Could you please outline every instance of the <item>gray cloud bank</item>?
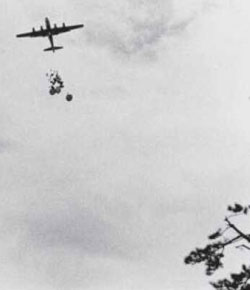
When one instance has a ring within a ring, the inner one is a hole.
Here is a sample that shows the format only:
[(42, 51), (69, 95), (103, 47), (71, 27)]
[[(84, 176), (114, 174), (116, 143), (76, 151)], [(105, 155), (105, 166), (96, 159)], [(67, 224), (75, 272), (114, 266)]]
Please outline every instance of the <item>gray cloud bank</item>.
[(9, 147), (10, 149), (10, 142), (7, 142), (3, 140), (4, 141), (0, 141), (0, 153), (2, 153), (6, 151), (6, 149), (7, 151)]
[[(78, 72), (81, 68), (84, 75), (91, 75), (90, 86), (101, 90), (106, 84), (106, 79), (99, 80), (108, 73), (104, 63), (101, 71), (99, 61), (102, 47), (123, 56), (131, 56), (148, 49), (153, 49), (163, 38), (183, 32), (194, 19), (202, 4), (191, 9), (188, 4), (177, 4), (185, 1), (100, 1), (75, 1), (64, 2), (64, 9), (75, 13), (86, 25), (83, 34), (93, 53), (98, 55), (96, 63), (88, 61), (88, 54), (84, 60), (81, 54), (76, 54), (75, 62), (71, 61), (70, 49), (64, 51), (69, 60), (62, 59), (68, 70), (74, 63), (77, 69), (77, 83), (84, 83), (75, 106), (66, 107), (57, 100), (45, 99), (45, 92), (30, 93), (28, 71), (38, 63), (36, 49), (33, 55), (24, 62), (27, 66), (22, 75), (9, 66), (14, 78), (20, 77), (20, 94), (19, 87), (9, 93), (9, 85), (6, 81), (6, 98), (2, 101), (15, 123), (9, 130), (22, 145), (10, 156), (4, 157), (1, 178), (2, 186), (0, 255), (1, 259), (1, 278), (5, 290), (45, 290), (66, 289), (70, 290), (125, 289), (174, 289), (181, 279), (177, 273), (182, 261), (182, 254), (179, 250), (186, 241), (183, 236), (195, 239), (203, 224), (204, 216), (209, 217), (209, 211), (203, 208), (203, 216), (196, 214), (197, 206), (202, 209), (202, 204), (209, 205), (209, 197), (202, 196), (200, 191), (208, 193), (209, 182), (228, 168), (227, 153), (218, 154), (223, 148), (225, 130), (216, 129), (219, 121), (216, 109), (217, 104), (199, 92), (211, 90), (207, 74), (196, 54), (189, 56), (175, 54), (174, 60), (167, 60), (155, 68), (150, 68), (144, 76), (145, 68), (132, 67), (126, 74), (126, 67), (121, 67), (112, 59), (113, 74), (107, 78), (111, 80), (110, 90), (117, 84), (126, 91), (126, 100), (110, 99), (85, 101), (84, 94), (86, 86)], [(28, 10), (31, 4), (27, 0), (24, 10), (41, 20), (41, 9)], [(44, 67), (49, 65), (50, 55), (43, 55)], [(186, 223), (195, 224), (192, 238)], [(57, 0), (54, 4), (55, 15), (61, 2)], [(46, 13), (48, 3), (39, 3)], [(18, 50), (14, 47), (16, 60), (20, 59)], [(38, 68), (37, 79), (43, 70)], [(67, 37), (75, 38), (73, 33)], [(91, 113), (85, 116), (88, 109)]]
[(91, 44), (103, 47), (109, 47), (113, 52), (128, 56), (150, 49), (154, 50), (156, 46), (162, 38), (173, 36), (183, 31), (196, 17), (206, 1), (200, 1), (199, 5), (196, 1), (187, 1), (188, 3), (193, 2), (197, 3), (194, 6), (186, 4), (184, 12), (179, 7), (181, 1), (164, 1), (160, 0), (154, 1), (128, 1), (113, 3), (115, 8), (111, 9), (104, 9), (100, 10), (89, 19), (86, 19), (86, 24), (88, 28), (85, 32), (87, 41)]

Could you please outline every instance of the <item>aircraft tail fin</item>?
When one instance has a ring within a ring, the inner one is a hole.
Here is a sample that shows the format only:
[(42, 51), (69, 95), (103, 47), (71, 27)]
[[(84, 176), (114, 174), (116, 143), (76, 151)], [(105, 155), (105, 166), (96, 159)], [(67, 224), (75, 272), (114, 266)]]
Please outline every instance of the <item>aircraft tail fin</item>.
[(64, 48), (61, 46), (53, 46), (55, 47), (50, 47), (43, 50), (46, 51), (51, 51), (55, 52), (55, 50), (58, 50)]

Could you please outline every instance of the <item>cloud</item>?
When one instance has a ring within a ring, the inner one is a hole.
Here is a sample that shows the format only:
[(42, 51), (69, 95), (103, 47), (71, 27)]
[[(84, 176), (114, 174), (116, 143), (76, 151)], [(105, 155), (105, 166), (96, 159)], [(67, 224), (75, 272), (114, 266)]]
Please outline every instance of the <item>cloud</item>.
[(0, 140), (0, 154), (5, 152), (9, 150), (11, 147), (12, 146), (10, 141), (4, 140)]
[[(162, 54), (160, 60), (155, 66), (141, 67), (132, 62), (123, 66), (109, 56), (102, 60), (102, 47), (116, 55), (128, 57), (150, 49), (156, 51), (161, 40), (173, 35), (181, 35), (195, 18), (198, 7), (190, 8), (188, 4), (182, 8), (173, 7), (170, 1), (163, 2), (108, 0), (104, 2), (95, 0), (87, 9), (78, 9), (86, 26), (81, 35), (87, 35), (93, 56), (66, 48), (62, 54), (50, 55), (41, 53), (39, 40), (34, 53), (27, 41), (27, 52), (30, 58), (20, 58), (20, 50), (13, 46), (12, 62), (6, 61), (7, 72), (5, 86), (6, 97), (2, 99), (2, 114), (8, 112), (12, 123), (8, 124), (7, 132), (20, 144), (13, 154), (2, 154), (1, 239), (0, 243), (1, 269), (1, 280), (16, 283), (15, 287), (2, 284), (4, 289), (54, 289), (182, 289), (191, 276), (181, 269), (184, 250), (206, 233), (203, 224), (205, 220), (209, 226), (217, 216), (211, 217), (211, 206), (218, 193), (223, 192), (217, 203), (218, 210), (224, 203), (226, 198), (243, 183), (248, 188), (247, 167), (240, 163), (247, 151), (248, 138), (241, 138), (240, 133), (245, 123), (236, 121), (250, 115), (244, 103), (245, 113), (229, 111), (227, 105), (230, 101), (224, 87), (230, 91), (237, 78), (221, 80), (225, 71), (209, 69), (214, 64), (215, 24), (211, 29), (211, 20), (207, 21), (208, 31), (203, 29), (193, 43), (184, 38), (184, 48), (173, 46), (170, 54)], [(76, 104), (68, 107), (58, 98), (47, 97), (47, 84), (44, 80), (44, 91), (39, 90), (39, 82), (30, 82), (30, 74), (39, 80), (50, 66), (65, 64), (65, 72), (76, 72), (75, 88), (77, 92)], [(235, 135), (225, 128), (233, 123), (239, 124)], [(71, 33), (64, 38), (78, 39), (78, 34)], [(100, 94), (101, 98), (93, 98), (93, 89)], [(12, 86), (12, 79), (19, 81), (20, 86)], [(12, 68), (15, 63), (19, 64), (20, 72)], [(219, 40), (224, 31), (221, 27), (221, 33), (215, 33)], [(69, 24), (79, 20), (70, 16)], [(124, 92), (124, 99), (120, 98), (120, 87)], [(35, 18), (40, 22), (40, 8)], [(85, 42), (79, 39), (81, 51)], [(239, 95), (233, 107), (238, 108)], [(222, 54), (218, 53), (218, 58), (223, 60), (224, 50)], [(64, 8), (75, 10), (75, 5)], [(225, 96), (225, 103), (220, 99), (221, 95)], [(218, 41), (218, 49), (224, 41)], [(223, 121), (227, 113), (231, 117)], [(222, 21), (219, 14), (218, 25)], [(242, 169), (245, 173), (242, 179)]]
[(4, 152), (5, 150), (6, 148), (7, 150), (8, 145), (4, 142), (0, 142), (0, 153)]
[(171, 12), (171, 1), (165, 1), (159, 0), (154, 2), (148, 1), (125, 1), (124, 4), (119, 3), (114, 10), (107, 10), (103, 9), (98, 11), (99, 17), (95, 18), (95, 16), (87, 22), (88, 29), (85, 30), (88, 43), (109, 47), (113, 51), (126, 55), (130, 55), (142, 50), (144, 48), (152, 45), (158, 41), (165, 33)]
[(82, 211), (74, 211), (71, 207), (71, 211), (58, 213), (55, 214), (51, 213), (45, 216), (35, 216), (25, 221), (27, 228), (27, 240), (32, 244), (41, 249), (62, 247), (68, 249), (78, 249), (82, 256), (118, 257), (121, 258), (125, 258), (127, 253), (124, 247), (125, 241), (120, 241), (119, 234), (116, 227), (109, 222), (105, 221), (100, 215), (92, 213), (91, 211), (86, 209)]
[(98, 17), (89, 19), (86, 25), (87, 29), (85, 30), (86, 38), (89, 43), (102, 47), (107, 47), (115, 53), (127, 56), (130, 56), (149, 49), (156, 49), (156, 46), (162, 38), (172, 36), (184, 31), (187, 27), (196, 17), (199, 11), (201, 11), (207, 1), (203, 1), (199, 3), (196, 1), (188, 1), (187, 5), (183, 5), (180, 1), (165, 1), (159, 0), (154, 2), (150, 1), (125, 1), (126, 5), (118, 5), (115, 11), (106, 10), (98, 11)]

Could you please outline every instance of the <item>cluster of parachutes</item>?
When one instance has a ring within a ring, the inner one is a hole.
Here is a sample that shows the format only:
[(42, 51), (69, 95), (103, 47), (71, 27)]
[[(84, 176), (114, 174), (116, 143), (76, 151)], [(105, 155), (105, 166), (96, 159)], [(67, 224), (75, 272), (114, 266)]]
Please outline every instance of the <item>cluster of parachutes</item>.
[(51, 70), (50, 71), (47, 75), (50, 85), (49, 91), (50, 95), (59, 94), (62, 92), (60, 91), (64, 88), (64, 84), (62, 80), (62, 79), (57, 71)]
[[(54, 70), (50, 70), (46, 75), (48, 78), (50, 86), (49, 87), (49, 91), (50, 95), (60, 94), (62, 90), (64, 87), (64, 83), (61, 77), (58, 72), (59, 71)], [(73, 98), (73, 96), (71, 94), (67, 93), (66, 98), (67, 101), (71, 101)]]

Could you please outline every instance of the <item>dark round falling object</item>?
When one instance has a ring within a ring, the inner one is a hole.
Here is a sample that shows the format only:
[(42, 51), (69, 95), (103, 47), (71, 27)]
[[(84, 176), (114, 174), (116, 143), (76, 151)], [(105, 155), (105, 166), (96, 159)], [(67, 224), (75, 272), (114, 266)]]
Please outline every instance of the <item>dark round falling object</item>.
[(72, 101), (73, 97), (73, 95), (72, 94), (68, 94), (66, 95), (66, 99), (68, 102)]

